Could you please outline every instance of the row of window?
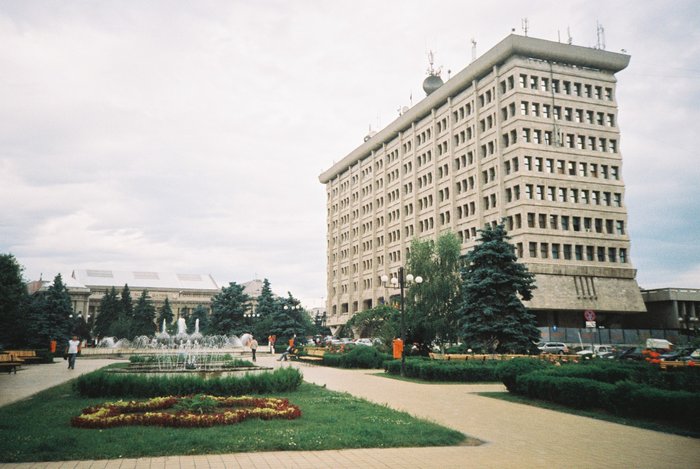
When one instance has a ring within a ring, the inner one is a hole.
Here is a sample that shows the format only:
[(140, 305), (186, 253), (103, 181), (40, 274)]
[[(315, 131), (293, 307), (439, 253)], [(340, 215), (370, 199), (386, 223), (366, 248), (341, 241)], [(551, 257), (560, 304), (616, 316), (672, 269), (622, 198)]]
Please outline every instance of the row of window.
[[(543, 103), (528, 101), (520, 101), (520, 114), (523, 116), (542, 117), (546, 119), (563, 120), (568, 122), (583, 123), (594, 125), (610, 127), (615, 127), (616, 117), (614, 113), (610, 113), (571, 107), (552, 105)], [(516, 103), (512, 103), (501, 109), (502, 120), (505, 121), (516, 115)], [(481, 130), (485, 130), (483, 122)]]
[[(577, 261), (598, 262), (621, 263), (628, 263), (627, 248), (622, 248), (587, 245), (579, 245), (539, 242), (528, 242), (528, 255), (530, 258), (574, 260)], [(516, 243), (516, 253), (521, 259), (523, 256), (523, 243)]]
[[(613, 101), (614, 97), (613, 88), (576, 81), (552, 78), (539, 75), (522, 73), (518, 77), (518, 84), (520, 88), (551, 94), (561, 94), (571, 96), (600, 100)], [(515, 75), (511, 75), (500, 82), (500, 86), (502, 94), (515, 88)]]

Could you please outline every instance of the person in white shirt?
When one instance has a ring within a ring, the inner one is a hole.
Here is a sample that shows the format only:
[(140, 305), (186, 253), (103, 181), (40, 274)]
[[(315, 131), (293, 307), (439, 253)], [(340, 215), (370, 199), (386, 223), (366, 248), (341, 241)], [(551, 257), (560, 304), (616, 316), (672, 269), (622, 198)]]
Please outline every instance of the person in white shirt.
[(66, 349), (66, 353), (68, 354), (68, 369), (75, 369), (75, 363), (77, 355), (80, 350), (80, 342), (75, 334), (70, 341), (69, 339), (68, 346)]
[(252, 358), (253, 362), (256, 362), (256, 351), (258, 347), (258, 343), (256, 339), (253, 337), (251, 337), (251, 342), (250, 340), (249, 347), (251, 348), (252, 354)]

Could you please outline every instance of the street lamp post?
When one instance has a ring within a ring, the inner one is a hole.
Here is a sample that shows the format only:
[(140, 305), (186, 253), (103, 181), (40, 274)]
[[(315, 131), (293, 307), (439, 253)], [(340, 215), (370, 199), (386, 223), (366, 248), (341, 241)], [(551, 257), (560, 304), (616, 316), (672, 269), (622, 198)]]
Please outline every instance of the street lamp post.
[(385, 288), (392, 288), (400, 290), (400, 311), (401, 333), (402, 346), (401, 361), (401, 376), (405, 376), (405, 361), (406, 339), (404, 300), (404, 292), (405, 286), (413, 283), (420, 284), (424, 281), (420, 275), (415, 277), (411, 274), (405, 274), (404, 268), (400, 266), (397, 277), (392, 277), (389, 282), (389, 277), (385, 274), (381, 276), (381, 280)]

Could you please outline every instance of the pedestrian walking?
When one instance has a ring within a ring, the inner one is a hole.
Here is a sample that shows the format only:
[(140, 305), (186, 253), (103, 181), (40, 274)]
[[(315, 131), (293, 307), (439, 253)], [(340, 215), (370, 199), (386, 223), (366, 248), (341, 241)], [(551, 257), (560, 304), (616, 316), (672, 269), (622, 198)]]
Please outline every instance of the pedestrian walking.
[(68, 345), (66, 348), (66, 352), (68, 356), (68, 369), (75, 369), (75, 364), (77, 355), (80, 351), (80, 342), (75, 334), (70, 341), (69, 339)]
[(256, 362), (256, 352), (258, 345), (258, 344), (257, 340), (253, 337), (251, 337), (251, 340), (249, 344), (250, 347), (252, 352), (252, 358), (253, 362)]
[(270, 352), (268, 353), (273, 354), (275, 353), (275, 349), (276, 335), (272, 334), (268, 337), (269, 351)]

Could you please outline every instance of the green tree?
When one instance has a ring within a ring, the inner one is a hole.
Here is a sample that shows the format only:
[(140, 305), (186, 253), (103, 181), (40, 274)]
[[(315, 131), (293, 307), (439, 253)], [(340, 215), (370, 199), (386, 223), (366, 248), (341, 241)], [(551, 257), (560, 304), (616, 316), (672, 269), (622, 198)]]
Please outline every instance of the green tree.
[(245, 322), (244, 313), (248, 310), (249, 306), (250, 297), (244, 293), (244, 287), (234, 282), (230, 282), (229, 286), (222, 288), (221, 292), (215, 295), (212, 299), (212, 315), (209, 329), (211, 334), (229, 335), (234, 334), (239, 336), (247, 331)]
[(286, 343), (295, 333), (299, 338), (303, 337), (312, 326), (310, 318), (301, 305), (299, 300), (295, 298), (288, 291), (288, 298), (279, 298), (272, 316), (272, 322), (270, 328), (270, 334), (276, 335), (278, 343)]
[(466, 257), (466, 263), (462, 272), (462, 305), (459, 312), (461, 328), (465, 343), (475, 349), (491, 352), (524, 353), (533, 351), (534, 345), (540, 338), (540, 332), (536, 326), (536, 317), (525, 308), (520, 298), (530, 301), (535, 285), (534, 277), (523, 264), (518, 263), (514, 247), (508, 242), (509, 238), (502, 224), (494, 228), (488, 225), (480, 233), (479, 243)]
[(400, 321), (400, 313), (398, 309), (388, 305), (379, 305), (368, 310), (362, 311), (352, 316), (347, 322), (345, 326), (358, 333), (362, 337), (368, 337), (379, 338), (387, 347), (391, 345), (393, 339), (401, 336)]
[(199, 332), (204, 335), (208, 334), (210, 319), (208, 309), (202, 305), (197, 305), (189, 316), (187, 324), (187, 330), (193, 332), (195, 331), (195, 327), (197, 319), (199, 319)]
[(112, 289), (106, 291), (100, 302), (99, 312), (96, 317), (94, 323), (94, 334), (101, 338), (109, 335), (111, 326), (120, 318), (120, 304), (115, 287), (110, 288)]
[(437, 241), (413, 239), (407, 264), (407, 272), (424, 279), (423, 283), (410, 285), (406, 294), (406, 324), (409, 332), (407, 340), (419, 343), (426, 347), (435, 340), (442, 344), (457, 339), (456, 328), (457, 317), (456, 312), (459, 306), (460, 292), (460, 241), (454, 233), (448, 232), (439, 236)]
[(174, 316), (168, 297), (166, 296), (163, 306), (160, 307), (158, 318), (158, 330), (161, 330), (163, 321), (164, 319), (166, 322), (166, 328), (172, 324)]
[(24, 335), (22, 331), (26, 328), (22, 317), (22, 310), (28, 298), (26, 287), (22, 277), (22, 268), (18, 263), (12, 254), (0, 254), (0, 326), (0, 344), (6, 346), (13, 346), (20, 345), (21, 339)]
[(148, 294), (147, 290), (143, 290), (138, 300), (134, 309), (133, 319), (131, 325), (131, 337), (135, 337), (144, 335), (149, 336), (155, 335), (156, 327), (155, 321), (156, 313), (155, 308)]
[(37, 340), (42, 346), (47, 347), (52, 339), (57, 340), (59, 344), (66, 345), (72, 334), (78, 318), (73, 316), (72, 304), (70, 296), (66, 287), (62, 280), (61, 274), (57, 274), (53, 283), (45, 293), (45, 308), (43, 315), (45, 319), (41, 323), (41, 327), (34, 331)]

